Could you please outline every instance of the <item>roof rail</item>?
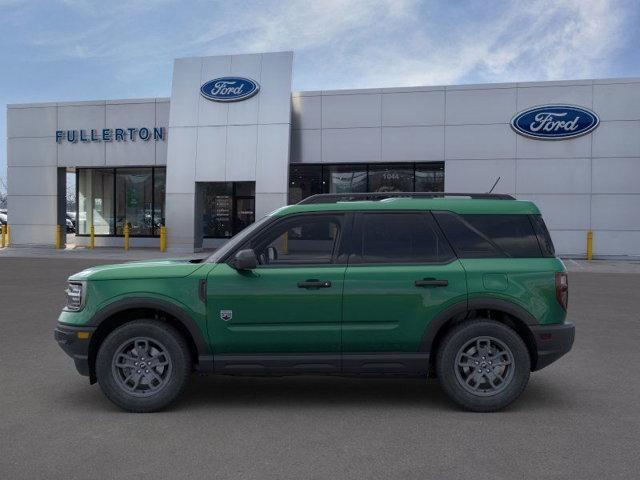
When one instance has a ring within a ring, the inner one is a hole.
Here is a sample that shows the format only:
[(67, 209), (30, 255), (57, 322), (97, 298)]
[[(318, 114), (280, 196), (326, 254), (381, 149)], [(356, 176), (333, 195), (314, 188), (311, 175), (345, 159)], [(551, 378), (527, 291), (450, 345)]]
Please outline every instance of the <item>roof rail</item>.
[(506, 194), (480, 193), (459, 193), (437, 192), (373, 192), (369, 193), (348, 193), (326, 194), (316, 194), (308, 197), (297, 203), (300, 204), (308, 204), (331, 203), (355, 201), (376, 200), (380, 200), (392, 198), (433, 198), (456, 197), (465, 197), (473, 199), (513, 200), (516, 200), (513, 196)]

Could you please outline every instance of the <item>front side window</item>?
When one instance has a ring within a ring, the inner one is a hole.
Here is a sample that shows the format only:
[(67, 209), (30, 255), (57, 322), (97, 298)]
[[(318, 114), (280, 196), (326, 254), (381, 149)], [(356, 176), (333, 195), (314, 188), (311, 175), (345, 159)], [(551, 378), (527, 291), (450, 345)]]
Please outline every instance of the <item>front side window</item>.
[(332, 263), (340, 231), (341, 221), (339, 216), (317, 215), (305, 215), (281, 221), (269, 229), (265, 233), (247, 244), (242, 248), (253, 248), (257, 256), (260, 265), (309, 265), (328, 264)]
[(453, 252), (437, 228), (430, 214), (426, 212), (404, 213), (364, 213), (359, 215), (355, 235), (353, 263), (439, 263), (447, 261), (453, 258)]

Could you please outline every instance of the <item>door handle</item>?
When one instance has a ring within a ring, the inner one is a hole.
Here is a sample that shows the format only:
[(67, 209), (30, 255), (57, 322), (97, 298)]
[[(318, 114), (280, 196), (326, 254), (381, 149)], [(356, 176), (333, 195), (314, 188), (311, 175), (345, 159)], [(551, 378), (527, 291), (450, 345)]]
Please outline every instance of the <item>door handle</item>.
[(431, 278), (423, 278), (425, 279), (415, 281), (414, 284), (417, 287), (427, 287), (431, 286), (436, 287), (441, 287), (448, 286), (448, 280)]
[(297, 283), (298, 288), (312, 289), (327, 288), (331, 287), (331, 281), (322, 281), (314, 279), (310, 279), (305, 281), (301, 281)]

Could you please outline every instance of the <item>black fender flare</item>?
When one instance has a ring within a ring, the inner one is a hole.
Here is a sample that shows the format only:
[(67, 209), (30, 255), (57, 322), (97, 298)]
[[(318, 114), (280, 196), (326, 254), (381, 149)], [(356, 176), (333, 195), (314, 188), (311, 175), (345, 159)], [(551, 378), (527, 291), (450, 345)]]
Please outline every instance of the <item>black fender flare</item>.
[(488, 297), (476, 297), (466, 301), (462, 301), (452, 305), (443, 310), (436, 315), (429, 324), (422, 338), (420, 347), (420, 351), (425, 352), (431, 352), (432, 346), (437, 334), (440, 330), (451, 318), (462, 315), (474, 310), (485, 309), (498, 310), (506, 313), (528, 326), (538, 325), (539, 323), (535, 317), (522, 307), (512, 302), (496, 298)]
[(208, 344), (200, 328), (187, 312), (180, 307), (168, 301), (151, 297), (128, 297), (109, 304), (96, 312), (87, 325), (90, 326), (99, 327), (102, 322), (114, 315), (128, 310), (145, 308), (163, 311), (177, 319), (187, 330), (192, 338), (197, 350), (198, 357), (209, 356), (211, 353)]

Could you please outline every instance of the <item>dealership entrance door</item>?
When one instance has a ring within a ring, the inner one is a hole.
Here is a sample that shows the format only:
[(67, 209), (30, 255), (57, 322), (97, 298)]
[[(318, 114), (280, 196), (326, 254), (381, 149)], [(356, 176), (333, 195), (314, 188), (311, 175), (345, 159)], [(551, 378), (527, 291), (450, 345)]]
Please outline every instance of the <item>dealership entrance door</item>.
[[(224, 240), (231, 237), (255, 221), (255, 182), (197, 182), (196, 187), (197, 194), (196, 209), (196, 237), (200, 236), (200, 239), (215, 239)], [(200, 243), (196, 238), (196, 246)]]

